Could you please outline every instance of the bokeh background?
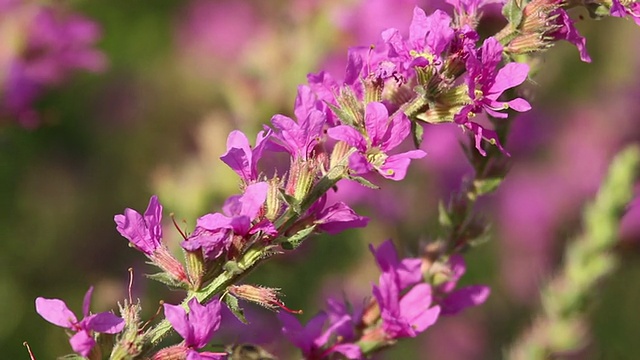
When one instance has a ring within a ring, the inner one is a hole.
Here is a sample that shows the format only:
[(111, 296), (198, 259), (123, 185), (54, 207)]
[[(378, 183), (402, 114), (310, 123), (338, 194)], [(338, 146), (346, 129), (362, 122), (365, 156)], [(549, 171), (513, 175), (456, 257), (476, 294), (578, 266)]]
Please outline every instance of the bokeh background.
[[(236, 0), (142, 1), (114, 0), (56, 2), (49, 4), (63, 18), (83, 15), (101, 29), (94, 47), (104, 55), (102, 66), (82, 66), (41, 88), (25, 112), (0, 112), (0, 358), (27, 359), (23, 341), (28, 341), (39, 360), (53, 358), (70, 352), (64, 333), (35, 314), (34, 299), (38, 296), (63, 299), (78, 313), (85, 290), (94, 284), (93, 312), (112, 309), (127, 295), (128, 268), (134, 268), (134, 295), (142, 300), (147, 318), (156, 312), (159, 300), (177, 303), (181, 297), (142, 277), (152, 270), (115, 230), (113, 216), (128, 207), (143, 211), (151, 194), (158, 194), (165, 207), (167, 241), (176, 246), (180, 236), (170, 227), (168, 212), (191, 227), (199, 215), (218, 209), (226, 197), (238, 191), (237, 177), (217, 159), (224, 152), (227, 133), (236, 128), (254, 135), (275, 113), (291, 114), (297, 85), (305, 82), (307, 73), (326, 69), (341, 77), (348, 46), (375, 44), (381, 30), (391, 26), (407, 31), (415, 3), (428, 10), (451, 7), (439, 1), (392, 0), (328, 1), (302, 0)], [(614, 153), (640, 137), (640, 28), (628, 19), (579, 20), (577, 26), (586, 38), (593, 63), (581, 63), (576, 48), (561, 42), (542, 57), (540, 71), (526, 87), (535, 110), (516, 119), (507, 146), (512, 155), (512, 168), (500, 191), (480, 203), (478, 211), (493, 222), (491, 240), (467, 253), (468, 271), (462, 282), (489, 284), (493, 292), (487, 303), (453, 318), (444, 318), (417, 339), (406, 341), (380, 358), (435, 359), (496, 359), (529, 322), (537, 307), (539, 290), (562, 259), (562, 247), (579, 231), (581, 206), (593, 196)], [(393, 237), (406, 256), (417, 253), (419, 242), (434, 236), (437, 202), (448, 198), (470, 171), (461, 150), (459, 129), (445, 125), (426, 128), (423, 147), (430, 155), (411, 166), (409, 178), (401, 184), (385, 184), (383, 191), (372, 192), (342, 183), (355, 207), (372, 218), (370, 227), (332, 237), (317, 237), (296, 254), (271, 263), (249, 281), (283, 289), (288, 307), (305, 310), (304, 320), (324, 306), (324, 296), (346, 294), (354, 303), (367, 296), (378, 275), (366, 246)], [(622, 262), (614, 277), (599, 286), (591, 310), (589, 340), (574, 359), (635, 359), (640, 352), (640, 215), (632, 210), (625, 218), (617, 253)], [(11, 56), (29, 59), (39, 55), (27, 53), (20, 41), (30, 30), (31, 12), (9, 23), (24, 6), (38, 7), (40, 2), (0, 1), (0, 61), (0, 94), (6, 97)], [(216, 339), (220, 344), (252, 340), (286, 354), (272, 330), (278, 328), (275, 316), (263, 309), (249, 309), (250, 331), (231, 320)], [(481, 25), (487, 31), (501, 27), (496, 11), (489, 9)]]

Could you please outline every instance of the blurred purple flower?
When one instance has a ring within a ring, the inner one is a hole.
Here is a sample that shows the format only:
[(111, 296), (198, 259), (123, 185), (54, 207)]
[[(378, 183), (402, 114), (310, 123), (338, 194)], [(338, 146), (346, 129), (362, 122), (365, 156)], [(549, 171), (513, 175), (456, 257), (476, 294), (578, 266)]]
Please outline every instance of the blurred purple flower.
[(382, 273), (393, 273), (398, 284), (399, 290), (401, 291), (408, 287), (422, 281), (422, 274), (421, 270), (422, 264), (422, 259), (416, 258), (407, 258), (400, 260), (396, 251), (395, 246), (390, 238), (381, 244), (377, 249), (370, 245), (369, 247)]
[(442, 299), (439, 303), (442, 310), (440, 315), (455, 315), (469, 307), (480, 305), (485, 302), (490, 294), (490, 287), (479, 285), (471, 285), (456, 289), (457, 284), (459, 280), (466, 271), (466, 265), (462, 256), (458, 254), (453, 254), (449, 260), (449, 267), (451, 272), (449, 280), (437, 288), (438, 295)]
[[(32, 122), (34, 118), (34, 112), (31, 108), (35, 100), (47, 87), (60, 84), (75, 70), (80, 69), (98, 73), (106, 68), (106, 59), (100, 51), (93, 48), (100, 37), (100, 28), (96, 23), (80, 15), (64, 13), (57, 8), (45, 6), (39, 6), (28, 21), (24, 44), (19, 56), (13, 59), (8, 66), (5, 82), (2, 86), (3, 99), (0, 104), (0, 113), (4, 112), (18, 117), (19, 122)], [(29, 4), (20, 6), (16, 5), (11, 7), (9, 11), (19, 12), (22, 6), (33, 6)], [(0, 19), (12, 15), (9, 13), (0, 15)]]
[(347, 314), (331, 323), (328, 329), (323, 332), (324, 325), (328, 317), (326, 313), (321, 312), (310, 320), (304, 328), (295, 317), (285, 312), (279, 312), (278, 317), (282, 325), (282, 332), (293, 344), (301, 350), (305, 359), (322, 359), (333, 353), (339, 353), (350, 359), (360, 359), (362, 356), (359, 346), (351, 343), (339, 343), (326, 347), (335, 331), (351, 320)]
[(178, 24), (177, 33), (178, 42), (182, 49), (190, 55), (210, 62), (212, 57), (228, 62), (235, 60), (245, 51), (251, 39), (257, 34), (261, 33), (262, 19), (251, 2), (244, 0), (198, 0), (189, 2)]
[(49, 322), (55, 325), (69, 329), (75, 333), (70, 339), (70, 343), (73, 350), (86, 358), (97, 343), (93, 337), (93, 332), (112, 334), (122, 331), (125, 325), (124, 319), (120, 318), (110, 312), (106, 312), (90, 315), (90, 304), (93, 287), (90, 287), (84, 297), (82, 309), (83, 319), (78, 321), (74, 313), (70, 311), (64, 301), (57, 299), (49, 299), (38, 297), (35, 302), (36, 312)]
[(631, 15), (636, 24), (640, 25), (640, 3), (634, 1), (626, 2), (624, 6), (620, 0), (612, 0), (610, 11), (611, 16), (618, 17), (624, 17), (627, 15)]

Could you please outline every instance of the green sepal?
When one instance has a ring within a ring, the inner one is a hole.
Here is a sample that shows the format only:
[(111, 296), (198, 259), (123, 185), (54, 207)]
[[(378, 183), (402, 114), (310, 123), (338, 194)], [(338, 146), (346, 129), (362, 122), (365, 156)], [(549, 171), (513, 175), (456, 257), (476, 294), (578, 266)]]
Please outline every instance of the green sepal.
[(234, 296), (228, 293), (226, 293), (223, 298), (224, 303), (226, 304), (229, 309), (239, 321), (240, 321), (244, 324), (248, 324), (248, 322), (244, 314), (244, 311), (239, 305), (238, 299)]
[(411, 131), (414, 144), (416, 148), (419, 148), (422, 142), (423, 138), (424, 129), (417, 121), (413, 120), (411, 122)]
[(325, 102), (325, 103), (332, 111), (341, 121), (344, 124), (353, 126), (356, 122), (356, 120), (350, 112), (343, 110), (339, 107), (335, 105)]
[(164, 284), (174, 289), (179, 289), (188, 290), (188, 285), (184, 283), (177, 281), (171, 276), (164, 272), (153, 274), (145, 274), (146, 277)]
[(521, 23), (523, 18), (523, 11), (524, 5), (522, 0), (508, 0), (502, 9), (502, 13), (508, 21), (510, 25), (511, 29), (517, 29)]
[(354, 181), (366, 187), (373, 189), (380, 189), (380, 187), (366, 179), (360, 176), (348, 175), (346, 178), (350, 180)]
[(295, 212), (296, 214), (300, 215), (301, 211), (300, 206), (300, 201), (293, 196), (285, 193), (283, 189), (280, 189), (280, 194), (282, 197), (283, 201), (287, 204), (289, 208)]
[(281, 243), (282, 248), (288, 250), (292, 250), (296, 248), (311, 234), (312, 234), (315, 229), (316, 225), (313, 225), (299, 231), (293, 235), (289, 237)]

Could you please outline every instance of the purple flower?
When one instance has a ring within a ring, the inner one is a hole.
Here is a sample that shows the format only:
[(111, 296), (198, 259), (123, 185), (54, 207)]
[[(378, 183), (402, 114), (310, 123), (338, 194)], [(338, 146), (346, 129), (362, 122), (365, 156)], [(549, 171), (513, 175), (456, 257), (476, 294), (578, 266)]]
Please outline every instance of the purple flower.
[(350, 359), (360, 359), (362, 356), (360, 348), (356, 344), (348, 343), (337, 343), (327, 348), (330, 339), (337, 329), (352, 319), (346, 315), (334, 322), (323, 332), (323, 328), (328, 316), (323, 312), (321, 312), (310, 320), (307, 325), (303, 327), (295, 317), (287, 313), (279, 312), (278, 317), (282, 325), (282, 332), (293, 344), (301, 350), (305, 359), (322, 359), (332, 353), (339, 353)]
[(125, 209), (124, 214), (119, 214), (114, 216), (114, 221), (116, 222), (118, 231), (121, 235), (129, 240), (137, 249), (150, 256), (161, 246), (162, 235), (162, 228), (161, 223), (163, 206), (159, 203), (157, 195), (153, 195), (150, 199), (148, 206), (143, 216), (136, 211), (129, 208)]
[[(359, 215), (347, 205), (342, 202), (338, 202), (318, 212), (315, 216), (316, 220), (314, 222), (319, 230), (334, 235), (348, 229), (364, 227), (368, 224), (369, 219)], [(316, 204), (321, 203), (320, 207), (323, 207), (327, 197), (323, 197), (323, 199)]]
[(91, 286), (85, 295), (82, 308), (83, 312), (83, 319), (78, 321), (74, 313), (70, 311), (64, 301), (57, 299), (49, 299), (38, 297), (35, 302), (36, 312), (49, 322), (55, 325), (69, 329), (75, 333), (70, 339), (70, 343), (73, 350), (77, 353), (85, 357), (89, 355), (96, 342), (93, 336), (93, 332), (112, 334), (118, 333), (124, 328), (125, 324), (124, 320), (110, 312), (106, 312), (90, 315), (89, 309), (91, 296), (94, 288)]
[(479, 10), (489, 4), (499, 4), (503, 3), (503, 0), (444, 0), (449, 4), (453, 6), (457, 17), (457, 22), (460, 27), (467, 26), (474, 28), (476, 28), (480, 17), (482, 14)]
[(273, 236), (278, 232), (270, 221), (266, 219), (254, 224), (266, 199), (269, 186), (267, 182), (260, 182), (247, 186), (243, 195), (236, 195), (228, 198), (223, 207), (223, 213), (216, 213), (204, 215), (198, 219), (194, 232), (181, 244), (183, 248), (189, 251), (194, 251), (201, 249), (207, 259), (214, 259), (220, 256), (224, 251), (228, 250), (232, 242), (234, 234), (243, 237), (249, 236), (261, 231)]
[[(334, 326), (334, 333), (348, 342), (356, 340), (356, 327), (358, 326), (363, 314), (364, 309), (360, 308), (353, 309), (352, 305), (345, 302), (346, 301), (341, 301), (331, 298), (327, 299), (327, 314), (331, 324), (341, 323), (341, 326)], [(346, 315), (350, 320), (346, 322), (342, 322)]]
[(350, 169), (357, 174), (366, 174), (374, 170), (387, 179), (398, 180), (404, 179), (410, 160), (424, 157), (426, 153), (421, 150), (414, 150), (395, 155), (387, 155), (389, 151), (400, 145), (410, 132), (410, 121), (401, 114), (397, 115), (389, 121), (388, 109), (382, 103), (372, 102), (367, 104), (365, 111), (365, 124), (366, 134), (364, 135), (352, 127), (345, 125), (336, 126), (327, 130), (327, 134), (332, 138), (343, 141), (356, 148), (358, 152), (352, 154), (349, 160)]
[(505, 118), (509, 116), (505, 113), (499, 112), (510, 108), (522, 112), (530, 110), (531, 106), (525, 99), (518, 98), (505, 102), (497, 101), (504, 91), (519, 85), (526, 80), (529, 69), (527, 64), (510, 62), (496, 72), (497, 67), (501, 60), (502, 52), (502, 47), (494, 37), (487, 38), (476, 54), (471, 54), (467, 59), (467, 71), (466, 82), (471, 103), (462, 107), (458, 114), (454, 115), (454, 121), (468, 129), (474, 134), (476, 147), (482, 155), (487, 155), (480, 143), (483, 139), (495, 144), (501, 151), (505, 152), (500, 143), (496, 133), (468, 119), (485, 110), (490, 115), (497, 118)]
[(322, 136), (323, 127), (326, 122), (326, 117), (322, 109), (322, 105), (317, 99), (310, 87), (302, 85), (298, 87), (298, 94), (295, 101), (294, 112), (298, 121), (296, 122), (290, 118), (279, 114), (273, 116), (271, 121), (275, 129), (272, 138), (277, 140), (276, 146), (279, 146), (289, 153), (294, 160), (308, 160)]
[[(578, 31), (574, 25), (575, 21), (571, 20), (567, 12), (562, 8), (558, 8), (552, 16), (555, 20), (553, 21), (559, 25), (557, 30), (548, 35), (554, 38), (565, 40), (575, 45), (579, 51), (581, 60), (590, 64), (591, 60), (586, 48), (586, 40)], [(553, 15), (557, 15), (554, 18)]]
[(253, 150), (245, 134), (237, 130), (233, 130), (229, 135), (227, 139), (227, 152), (219, 158), (225, 163), (242, 178), (243, 181), (248, 184), (258, 180), (257, 163), (261, 158), (271, 132), (262, 131), (258, 133), (255, 146)]
[(490, 294), (490, 287), (479, 285), (473, 285), (455, 289), (459, 280), (466, 271), (466, 266), (463, 257), (458, 254), (454, 254), (449, 258), (449, 263), (451, 274), (449, 280), (437, 288), (441, 298), (440, 305), (442, 309), (441, 315), (455, 315), (469, 307), (476, 306), (484, 303)]
[(165, 316), (179, 335), (184, 339), (184, 345), (187, 349), (187, 360), (212, 359), (222, 359), (226, 358), (226, 353), (219, 353), (205, 352), (199, 353), (195, 350), (205, 347), (219, 327), (221, 319), (221, 305), (218, 300), (214, 300), (204, 306), (199, 303), (197, 299), (193, 298), (188, 303), (189, 313), (180, 305), (163, 304)]
[(634, 1), (628, 3), (624, 5), (618, 0), (612, 0), (612, 4), (610, 10), (610, 15), (616, 17), (624, 17), (627, 15), (631, 15), (636, 24), (640, 25), (640, 3)]
[(422, 283), (414, 286), (405, 294), (401, 298), (401, 293), (400, 282), (396, 273), (392, 272), (384, 272), (380, 277), (379, 282), (380, 286), (373, 286), (373, 293), (379, 306), (382, 320), (382, 329), (389, 340), (406, 337), (414, 337), (425, 330), (436, 322), (440, 312), (440, 306), (432, 306), (431, 288), (430, 284)]
[(400, 291), (421, 281), (422, 277), (421, 266), (422, 268), (422, 259), (416, 258), (406, 258), (401, 260), (400, 261), (394, 245), (391, 239), (387, 239), (376, 249), (370, 244), (370, 250), (374, 256), (377, 263), (383, 273), (395, 273), (395, 278), (398, 282), (398, 286)]
[[(404, 40), (399, 30), (393, 28), (385, 30), (382, 34), (383, 39), (385, 43), (390, 44), (389, 57), (398, 61), (401, 69), (409, 69), (416, 66), (424, 67), (430, 65), (437, 65), (441, 64), (440, 56), (454, 37), (454, 31), (451, 27), (451, 17), (441, 10), (437, 10), (428, 16), (421, 8), (415, 7), (411, 24), (409, 30), (409, 36), (407, 40)], [(407, 77), (413, 74), (405, 74)]]
[[(491, 37), (484, 41), (476, 56), (472, 54), (467, 60), (467, 73), (466, 81), (468, 88), (468, 94), (473, 103), (465, 107), (473, 113), (480, 113), (483, 109), (490, 115), (497, 118), (506, 118), (508, 114), (500, 112), (509, 108), (522, 112), (530, 110), (531, 106), (527, 101), (521, 98), (517, 98), (506, 102), (502, 102), (497, 100), (505, 90), (521, 85), (526, 79), (529, 69), (528, 64), (512, 62), (507, 64), (496, 72), (497, 67), (501, 60), (502, 52), (502, 46), (495, 38)], [(457, 123), (465, 123), (466, 119), (456, 119)]]

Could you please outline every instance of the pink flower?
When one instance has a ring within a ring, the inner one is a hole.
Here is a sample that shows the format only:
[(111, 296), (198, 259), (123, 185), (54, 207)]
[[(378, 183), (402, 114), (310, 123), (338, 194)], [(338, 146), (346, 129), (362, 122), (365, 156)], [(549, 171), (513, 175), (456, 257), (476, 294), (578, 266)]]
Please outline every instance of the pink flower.
[(73, 350), (77, 353), (83, 356), (87, 357), (96, 343), (93, 332), (112, 334), (122, 331), (125, 325), (124, 319), (120, 318), (110, 312), (106, 312), (90, 315), (89, 310), (91, 295), (94, 287), (90, 287), (85, 295), (83, 303), (83, 319), (78, 321), (74, 313), (70, 311), (64, 301), (57, 299), (49, 299), (38, 297), (35, 302), (36, 312), (49, 322), (55, 325), (69, 329), (75, 333), (70, 339), (70, 343)]

